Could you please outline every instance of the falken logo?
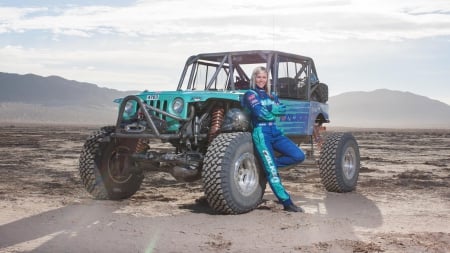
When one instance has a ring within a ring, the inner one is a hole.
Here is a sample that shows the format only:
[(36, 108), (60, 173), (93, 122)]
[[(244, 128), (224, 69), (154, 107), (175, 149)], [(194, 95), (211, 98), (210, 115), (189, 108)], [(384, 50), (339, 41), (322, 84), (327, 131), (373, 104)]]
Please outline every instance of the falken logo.
[(283, 122), (304, 122), (308, 121), (308, 115), (299, 113), (295, 114), (287, 114), (283, 116), (280, 117), (280, 121)]
[(264, 156), (266, 161), (267, 161), (267, 165), (270, 173), (271, 178), (271, 182), (274, 183), (279, 183), (280, 181), (280, 179), (279, 179), (276, 167), (271, 156), (267, 150), (263, 150), (262, 152)]

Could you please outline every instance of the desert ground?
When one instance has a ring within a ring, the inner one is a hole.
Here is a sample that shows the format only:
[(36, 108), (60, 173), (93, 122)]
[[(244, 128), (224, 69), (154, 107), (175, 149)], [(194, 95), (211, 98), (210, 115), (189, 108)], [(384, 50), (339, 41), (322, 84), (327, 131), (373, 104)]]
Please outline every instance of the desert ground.
[(303, 207), (307, 213), (288, 213), (283, 211), (268, 187), (262, 204), (254, 211), (239, 215), (217, 215), (202, 200), (202, 182), (181, 183), (165, 172), (148, 172), (140, 190), (129, 199), (118, 201), (106, 201), (94, 200), (84, 189), (78, 174), (78, 157), (85, 139), (97, 127), (51, 126), (22, 126), (3, 124), (0, 129), (0, 252), (247, 252), (450, 252), (450, 130), (398, 130), (352, 129), (360, 147), (361, 159), (361, 169), (357, 191), (343, 194), (325, 192), (321, 184), (317, 167), (312, 159), (303, 164), (281, 172), (283, 182), (297, 204)]

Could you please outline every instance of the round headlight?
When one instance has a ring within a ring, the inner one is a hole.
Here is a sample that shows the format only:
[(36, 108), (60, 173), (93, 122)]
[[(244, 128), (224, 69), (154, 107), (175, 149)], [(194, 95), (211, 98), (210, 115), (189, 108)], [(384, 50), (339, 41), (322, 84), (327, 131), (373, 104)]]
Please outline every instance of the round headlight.
[(184, 106), (184, 102), (182, 98), (175, 98), (172, 103), (172, 109), (175, 113), (180, 114), (183, 110)]
[(125, 106), (123, 114), (123, 118), (126, 120), (130, 119), (135, 113), (136, 108), (135, 104), (136, 103), (132, 101), (128, 101)]
[(128, 114), (129, 114), (133, 113), (134, 105), (132, 101), (128, 101), (125, 106), (124, 112)]

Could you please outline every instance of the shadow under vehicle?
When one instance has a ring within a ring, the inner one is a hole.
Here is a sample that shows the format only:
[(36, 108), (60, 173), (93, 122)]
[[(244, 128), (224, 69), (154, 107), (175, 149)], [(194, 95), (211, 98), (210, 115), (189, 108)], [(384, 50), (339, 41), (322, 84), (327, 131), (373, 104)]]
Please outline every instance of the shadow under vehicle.
[[(144, 177), (144, 170), (161, 170), (160, 163), (170, 164), (163, 167), (178, 180), (189, 182), (202, 179), (206, 198), (210, 206), (219, 213), (236, 214), (251, 211), (260, 204), (266, 187), (266, 179), (252, 143), (250, 120), (240, 102), (245, 91), (249, 89), (251, 73), (256, 66), (264, 66), (268, 69), (271, 88), (286, 106), (286, 114), (277, 118), (277, 123), (287, 136), (299, 144), (307, 145), (310, 157), (316, 157), (323, 185), (330, 192), (347, 192), (355, 189), (359, 173), (360, 163), (358, 144), (351, 133), (335, 133), (323, 138), (324, 124), (329, 122), (328, 107), (328, 86), (319, 81), (313, 60), (308, 57), (277, 51), (244, 51), (198, 54), (188, 58), (175, 91), (147, 91), (115, 100), (120, 104), (117, 122), (114, 126), (107, 126), (92, 134), (85, 142), (79, 161), (79, 171), (86, 190), (98, 199), (121, 199), (130, 197), (139, 189)], [(162, 143), (169, 144), (170, 149), (162, 150), (156, 148)]]

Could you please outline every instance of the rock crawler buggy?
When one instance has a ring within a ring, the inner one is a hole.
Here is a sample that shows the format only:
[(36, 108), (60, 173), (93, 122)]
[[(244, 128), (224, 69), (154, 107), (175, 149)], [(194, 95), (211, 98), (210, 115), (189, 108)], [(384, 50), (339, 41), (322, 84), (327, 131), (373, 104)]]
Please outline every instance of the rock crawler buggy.
[[(182, 73), (177, 89), (173, 91), (144, 92), (116, 100), (120, 104), (118, 118), (115, 126), (103, 127), (87, 139), (83, 147), (79, 163), (79, 170), (82, 181), (87, 191), (98, 199), (122, 199), (130, 197), (139, 189), (144, 177), (144, 170), (161, 170), (158, 164), (162, 162), (172, 166), (164, 166), (177, 180), (192, 181), (202, 179), (206, 198), (210, 206), (219, 213), (236, 214), (251, 211), (260, 204), (266, 187), (266, 178), (253, 148), (249, 118), (241, 106), (240, 99), (249, 87), (251, 72), (257, 66), (265, 66), (269, 71), (269, 77), (272, 89), (286, 106), (286, 115), (277, 118), (277, 125), (295, 142), (305, 144), (311, 148), (308, 155), (318, 157), (318, 165), (322, 182), (326, 189), (333, 192), (347, 192), (355, 189), (360, 169), (359, 149), (356, 141), (350, 133), (332, 133), (324, 140), (320, 131), (325, 123), (329, 122), (328, 107), (328, 87), (319, 81), (313, 60), (308, 57), (276, 51), (257, 51), (248, 51), (213, 53), (195, 55), (188, 58)], [(174, 147), (169, 152), (162, 152), (154, 147), (162, 141)]]

